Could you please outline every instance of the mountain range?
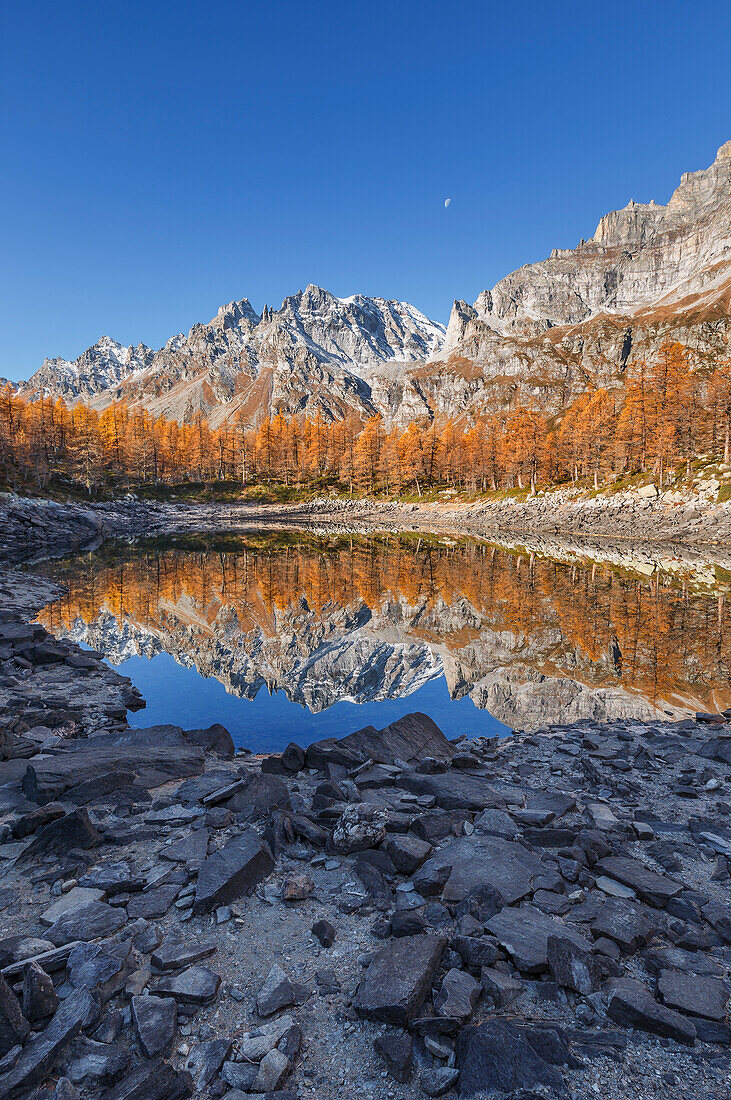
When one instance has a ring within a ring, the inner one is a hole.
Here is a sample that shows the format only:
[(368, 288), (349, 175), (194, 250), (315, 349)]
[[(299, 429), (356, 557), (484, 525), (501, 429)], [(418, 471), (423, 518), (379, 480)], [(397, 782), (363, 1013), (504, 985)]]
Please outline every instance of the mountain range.
[(731, 334), (731, 140), (722, 146), (709, 169), (685, 173), (667, 205), (634, 202), (601, 218), (594, 236), (572, 249), (554, 249), (548, 259), (522, 267), (480, 294), (473, 304), (455, 300), (446, 330), (408, 303), (358, 295), (342, 299), (313, 284), (286, 299), (278, 310), (265, 305), (260, 315), (246, 298), (227, 304), (206, 324), (195, 324), (187, 335), (176, 334), (157, 352), (143, 344), (127, 347), (105, 336), (75, 360), (48, 359), (20, 390), (28, 396), (50, 394), (102, 408), (119, 399), (184, 423), (204, 414), (213, 428), (232, 419), (252, 425), (269, 413), (321, 415), (327, 419), (380, 414), (389, 422), (446, 416), (475, 418), (520, 397), (555, 412), (591, 385), (618, 385), (635, 359), (651, 356), (667, 338), (682, 341), (698, 364), (728, 353)]

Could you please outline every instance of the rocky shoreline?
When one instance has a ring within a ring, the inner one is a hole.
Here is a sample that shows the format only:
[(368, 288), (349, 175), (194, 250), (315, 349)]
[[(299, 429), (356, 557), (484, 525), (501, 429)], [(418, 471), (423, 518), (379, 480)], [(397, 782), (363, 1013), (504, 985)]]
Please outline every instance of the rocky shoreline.
[(94, 654), (53, 638), (30, 619), (54, 594), (52, 585), (8, 566), (0, 579), (0, 807), (0, 1099), (230, 1097), (407, 1100), (417, 1097), (688, 1097), (715, 1100), (730, 1096), (731, 907), (729, 903), (731, 727), (727, 714), (679, 722), (582, 723), (503, 739), (450, 743), (426, 716), (412, 715), (391, 726), (265, 758), (234, 750), (226, 730), (129, 729), (126, 711), (144, 704), (130, 684)]

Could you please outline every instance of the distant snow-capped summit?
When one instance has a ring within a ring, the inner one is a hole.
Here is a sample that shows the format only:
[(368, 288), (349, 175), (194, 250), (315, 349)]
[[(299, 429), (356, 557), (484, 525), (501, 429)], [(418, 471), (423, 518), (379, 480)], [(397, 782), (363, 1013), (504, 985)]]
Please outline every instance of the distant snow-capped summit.
[(67, 400), (84, 400), (100, 408), (118, 399), (141, 405), (153, 412), (185, 422), (200, 412), (216, 425), (236, 415), (252, 423), (272, 412), (320, 414), (331, 420), (349, 412), (370, 416), (376, 413), (366, 381), (370, 372), (389, 362), (423, 362), (442, 349), (446, 329), (408, 303), (361, 295), (340, 298), (313, 284), (285, 299), (278, 310), (265, 305), (260, 315), (246, 298), (223, 305), (208, 324), (194, 324), (187, 336), (177, 334), (155, 353), (144, 345), (127, 348), (105, 336), (75, 360), (48, 359), (23, 388), (29, 394), (57, 394)]

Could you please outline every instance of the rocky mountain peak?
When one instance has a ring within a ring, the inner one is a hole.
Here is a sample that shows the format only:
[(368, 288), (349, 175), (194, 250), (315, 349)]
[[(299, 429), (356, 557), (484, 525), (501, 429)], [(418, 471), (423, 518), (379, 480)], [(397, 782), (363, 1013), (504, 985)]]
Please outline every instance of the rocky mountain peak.
[[(703, 289), (712, 280), (731, 275), (731, 141), (721, 146), (714, 162), (706, 169), (685, 173), (667, 205), (632, 200), (624, 207), (606, 214), (600, 220), (593, 238), (572, 249), (555, 249), (547, 260), (523, 266), (478, 296), (474, 304), (475, 315), (491, 330), (505, 336), (534, 337), (555, 326), (579, 324), (601, 314), (631, 314), (662, 298), (686, 296)], [(463, 302), (454, 306), (444, 351), (450, 354), (461, 346), (476, 318), (465, 313)]]
[(443, 347), (445, 329), (408, 303), (356, 295), (342, 299), (313, 283), (284, 299), (279, 310), (265, 305), (260, 316), (246, 298), (224, 304), (210, 322), (193, 324), (187, 336), (178, 333), (155, 353), (146, 348), (128, 349), (105, 337), (71, 364), (60, 360), (47, 361), (26, 386), (28, 392), (59, 392), (69, 400), (82, 398), (101, 408), (118, 399), (142, 405), (155, 413), (183, 421), (203, 412), (215, 425), (234, 415), (255, 422), (272, 410), (338, 417), (352, 412), (369, 417), (377, 411), (365, 380), (370, 371), (390, 361), (424, 361)]

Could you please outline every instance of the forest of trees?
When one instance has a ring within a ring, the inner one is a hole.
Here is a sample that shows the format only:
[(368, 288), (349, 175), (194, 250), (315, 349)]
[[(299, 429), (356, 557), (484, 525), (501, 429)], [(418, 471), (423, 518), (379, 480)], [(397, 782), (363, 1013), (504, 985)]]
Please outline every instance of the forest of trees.
[(731, 444), (731, 357), (707, 369), (693, 369), (687, 348), (678, 343), (666, 343), (652, 362), (636, 362), (617, 388), (590, 388), (558, 414), (547, 417), (538, 405), (516, 401), (472, 424), (453, 420), (388, 427), (378, 417), (330, 422), (278, 414), (255, 426), (236, 421), (212, 430), (201, 415), (191, 425), (154, 417), (139, 408), (116, 403), (100, 413), (80, 403), (70, 407), (58, 398), (43, 397), (30, 401), (16, 394), (9, 385), (0, 391), (0, 476), (10, 488), (33, 486), (40, 490), (61, 480), (83, 486), (90, 494), (96, 489), (226, 482), (246, 486), (272, 482), (298, 488), (333, 483), (350, 492), (419, 493), (439, 485), (473, 493), (504, 488), (528, 489), (568, 481), (602, 486), (625, 474), (650, 471), (662, 484), (671, 470), (705, 452), (729, 463)]

